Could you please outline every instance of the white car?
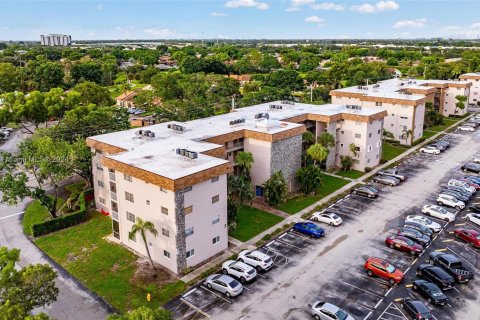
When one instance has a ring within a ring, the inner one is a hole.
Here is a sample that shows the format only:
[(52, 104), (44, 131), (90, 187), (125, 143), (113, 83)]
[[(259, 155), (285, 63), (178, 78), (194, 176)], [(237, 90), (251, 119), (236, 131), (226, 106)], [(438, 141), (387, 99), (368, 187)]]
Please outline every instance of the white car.
[(470, 213), (466, 215), (468, 220), (473, 223), (478, 224), (476, 225), (480, 225), (480, 214), (476, 213)]
[(474, 158), (473, 161), (475, 163), (480, 163), (480, 158)]
[(467, 182), (454, 179), (450, 179), (448, 183), (448, 186), (451, 186), (460, 187), (467, 190), (471, 193), (475, 193), (476, 190), (475, 187), (474, 187), (467, 183)]
[(213, 289), (221, 293), (225, 294), (228, 298), (233, 297), (240, 295), (243, 291), (243, 285), (238, 282), (238, 281), (227, 275), (218, 274), (215, 274), (208, 276), (204, 283), (209, 289)]
[(312, 215), (311, 219), (315, 221), (324, 223), (333, 226), (338, 226), (343, 223), (342, 222), (342, 218), (332, 212), (320, 211), (322, 212), (316, 212)]
[(257, 271), (267, 271), (273, 267), (273, 261), (271, 257), (259, 251), (255, 250), (244, 250), (238, 254), (237, 260), (245, 263), (257, 269)]
[(431, 146), (427, 146), (422, 148), (421, 147), (420, 152), (431, 154), (437, 155), (440, 154), (441, 151), (437, 148)]
[(441, 219), (450, 222), (455, 221), (455, 215), (451, 212), (447, 210), (446, 209), (436, 205), (426, 205), (422, 208), (422, 212), (426, 214), (427, 215)]
[(450, 195), (444, 194), (440, 194), (437, 198), (436, 202), (437, 200), (438, 205), (443, 206), (443, 205), (455, 208), (455, 209), (460, 210), (464, 208), (465, 208), (465, 203), (462, 201), (461, 201)]
[(441, 225), (433, 221), (427, 217), (418, 215), (410, 215), (405, 218), (405, 222), (414, 222), (422, 225), (429, 228), (430, 229), (434, 232), (439, 232), (441, 229)]
[(348, 314), (343, 310), (336, 306), (327, 302), (317, 301), (312, 305), (311, 312), (314, 318), (318, 320), (356, 320)]
[(456, 129), (460, 131), (474, 132), (475, 128), (474, 127), (463, 125), (465, 126), (460, 126)]
[(245, 282), (253, 280), (257, 275), (257, 271), (251, 266), (239, 261), (229, 260), (222, 264), (222, 273), (226, 275), (230, 275), (235, 277), (240, 280), (241, 283), (245, 283)]

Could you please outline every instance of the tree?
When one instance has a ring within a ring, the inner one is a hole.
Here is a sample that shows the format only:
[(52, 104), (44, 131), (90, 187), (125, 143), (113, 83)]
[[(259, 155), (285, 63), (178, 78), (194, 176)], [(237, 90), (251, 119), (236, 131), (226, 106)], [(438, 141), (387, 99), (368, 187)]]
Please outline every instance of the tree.
[(0, 94), (8, 92), (12, 92), (19, 89), (20, 82), (19, 78), (20, 74), (16, 67), (10, 63), (0, 63)]
[(121, 315), (112, 315), (108, 316), (107, 320), (173, 320), (172, 316), (170, 312), (162, 308), (150, 308), (146, 306), (143, 306), (136, 309), (132, 310), (125, 314)]
[(240, 169), (240, 174), (246, 178), (249, 182), (251, 180), (250, 175), (250, 171), (254, 162), (254, 159), (252, 153), (243, 151), (240, 151), (235, 158), (235, 162), (238, 166)]
[(276, 206), (286, 201), (288, 189), (286, 182), (281, 171), (277, 171), (263, 184), (264, 190), (264, 196), (267, 203), (271, 206)]
[(63, 86), (64, 71), (63, 67), (60, 63), (48, 61), (44, 61), (46, 62), (32, 63), (33, 70), (32, 71), (33, 75), (33, 80), (36, 84), (36, 88), (41, 91), (44, 92), (48, 91), (53, 88)]
[(101, 106), (110, 106), (114, 104), (114, 102), (111, 97), (109, 92), (107, 88), (102, 87), (95, 83), (86, 81), (77, 85), (72, 89), (80, 94), (80, 103), (86, 106), (90, 104), (93, 104)]
[(459, 95), (455, 96), (455, 98), (457, 101), (455, 105), (455, 109), (454, 114), (458, 113), (457, 112), (457, 110), (463, 110), (465, 109), (465, 105), (468, 98), (467, 96)]
[[(383, 140), (394, 140), (395, 137), (393, 133), (384, 129), (383, 130)], [(356, 150), (356, 145), (355, 147), (355, 152)], [(350, 150), (352, 150), (351, 147)]]
[(41, 92), (37, 91), (33, 91), (28, 95), (23, 97), (23, 94), (18, 94), (14, 104), (12, 106), (11, 110), (16, 123), (18, 123), (22, 125), (24, 129), (33, 134), (33, 131), (27, 126), (32, 123), (37, 130), (39, 125), (46, 122), (48, 119), (48, 110), (44, 103), (44, 96)]
[(238, 208), (244, 205), (246, 199), (250, 202), (253, 200), (254, 196), (253, 188), (249, 179), (242, 175), (229, 175), (227, 179), (227, 195), (230, 200), (238, 203)]
[(335, 145), (335, 138), (331, 133), (325, 132), (321, 134), (320, 135), (317, 139), (317, 142), (324, 147), (328, 149), (333, 148)]
[(101, 65), (100, 65), (93, 61), (82, 63), (77, 63), (73, 65), (71, 74), (74, 81), (78, 83), (79, 82), (88, 81), (100, 84), (102, 80), (103, 73)]
[(410, 129), (408, 130), (403, 130), (402, 132), (402, 136), (404, 139), (407, 144), (407, 142), (408, 138), (412, 136), (413, 135), (413, 131)]
[(342, 170), (346, 171), (350, 171), (353, 166), (355, 162), (355, 160), (351, 157), (347, 155), (348, 156), (341, 156), (341, 164)]
[(316, 166), (306, 166), (308, 167), (303, 167), (299, 169), (296, 173), (296, 178), (299, 184), (299, 189), (306, 195), (313, 193), (323, 184), (323, 178), (322, 173), (320, 168)]
[(315, 136), (312, 132), (308, 131), (307, 131), (302, 134), (302, 142), (304, 145), (306, 149), (315, 143)]
[(352, 153), (354, 157), (358, 157), (359, 153), (359, 148), (353, 143), (352, 143), (349, 145), (349, 149), (351, 153)]
[(35, 316), (31, 316), (31, 311), (37, 308), (47, 306), (56, 301), (59, 291), (55, 284), (57, 274), (48, 264), (39, 264), (31, 265), (21, 268), (16, 268), (16, 264), (19, 260), (20, 256), (20, 250), (16, 249), (9, 250), (7, 247), (0, 247), (0, 285), (2, 289), (0, 292), (0, 319), (17, 320), (32, 319), (44, 320), (49, 318), (44, 314)]
[(130, 232), (129, 233), (129, 239), (131, 240), (135, 240), (136, 234), (139, 232), (145, 245), (148, 257), (154, 270), (156, 270), (154, 263), (151, 257), (149, 249), (146, 238), (146, 233), (148, 232), (152, 234), (155, 238), (158, 234), (158, 232), (155, 227), (153, 223), (149, 221), (145, 221), (138, 217), (136, 222), (132, 227)]
[(328, 156), (329, 152), (329, 150), (323, 146), (317, 143), (311, 146), (307, 149), (307, 153), (314, 161), (314, 165), (317, 165), (317, 163), (320, 163), (326, 160)]

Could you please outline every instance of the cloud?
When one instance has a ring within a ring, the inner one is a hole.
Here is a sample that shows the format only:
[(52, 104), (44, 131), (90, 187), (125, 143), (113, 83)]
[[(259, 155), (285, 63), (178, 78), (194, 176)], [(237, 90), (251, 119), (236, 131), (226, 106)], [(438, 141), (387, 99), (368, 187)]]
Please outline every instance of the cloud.
[(397, 29), (408, 28), (421, 28), (426, 26), (427, 20), (426, 18), (418, 18), (420, 19), (410, 20), (401, 20), (396, 22), (393, 26), (393, 28)]
[(290, 3), (291, 1), (291, 6), (293, 7), (297, 6), (301, 6), (309, 4), (313, 4), (315, 1), (316, 0), (291, 0)]
[(447, 26), (441, 29), (442, 33), (449, 37), (461, 39), (467, 39), (478, 38), (480, 35), (480, 22), (477, 22), (473, 23), (468, 26)]
[(290, 7), (286, 9), (285, 10), (285, 11), (290, 12), (295, 12), (300, 11), (302, 10), (298, 7)]
[(315, 10), (324, 10), (339, 11), (343, 11), (345, 10), (345, 6), (343, 5), (330, 2), (322, 2), (324, 3), (320, 3), (312, 4), (310, 7)]
[(305, 22), (312, 23), (316, 23), (320, 26), (323, 26), (326, 20), (317, 16), (311, 16), (306, 18), (305, 17)]
[(357, 11), (361, 13), (375, 13), (379, 12), (396, 10), (400, 7), (398, 3), (394, 1), (390, 0), (386, 1), (380, 1), (375, 4), (363, 3), (365, 4), (350, 6), (351, 10)]
[(229, 15), (226, 13), (217, 12), (213, 12), (212, 11), (211, 16), (216, 17), (225, 17)]
[(250, 7), (254, 7), (260, 10), (265, 10), (269, 8), (271, 6), (267, 3), (263, 2), (259, 2), (255, 0), (231, 0), (225, 3), (225, 7), (229, 8)]
[(103, 8), (103, 4), (101, 3), (97, 5), (96, 8), (97, 11), (101, 11)]
[(161, 37), (167, 37), (175, 35), (175, 34), (172, 30), (165, 28), (147, 28), (149, 29), (144, 29), (144, 33), (145, 33), (152, 36)]
[(97, 34), (93, 32), (89, 32), (87, 35), (91, 37), (96, 35)]

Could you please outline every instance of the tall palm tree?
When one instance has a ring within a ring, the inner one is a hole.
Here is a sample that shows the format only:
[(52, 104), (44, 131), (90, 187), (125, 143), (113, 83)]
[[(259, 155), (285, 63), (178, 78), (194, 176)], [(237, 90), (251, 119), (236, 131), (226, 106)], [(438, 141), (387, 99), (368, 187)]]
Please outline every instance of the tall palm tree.
[(241, 174), (250, 180), (250, 171), (254, 162), (254, 159), (252, 153), (248, 152), (240, 151), (235, 158), (235, 163), (239, 166), (241, 170)]
[(321, 162), (327, 159), (329, 152), (329, 150), (323, 146), (319, 144), (314, 144), (307, 149), (307, 153), (314, 161), (314, 165), (317, 165), (317, 162)]
[(402, 136), (405, 140), (406, 144), (408, 139), (408, 138), (412, 136), (413, 132), (410, 128), (409, 130), (403, 130), (402, 135)]
[(454, 114), (458, 113), (457, 112), (457, 109), (464, 110), (465, 108), (465, 104), (467, 100), (467, 96), (459, 95), (458, 94), (455, 98), (457, 101), (455, 105), (455, 109)]
[(129, 233), (129, 238), (130, 240), (134, 240), (137, 233), (140, 233), (141, 236), (145, 245), (146, 250), (151, 263), (154, 270), (156, 270), (152, 259), (149, 250), (146, 238), (146, 233), (149, 232), (155, 237), (159, 234), (155, 227), (153, 223), (149, 221), (145, 221), (138, 217), (136, 222), (132, 227), (131, 231)]
[(328, 149), (333, 148), (335, 145), (335, 138), (331, 133), (325, 132), (321, 134), (320, 134), (317, 140), (317, 142), (323, 146)]

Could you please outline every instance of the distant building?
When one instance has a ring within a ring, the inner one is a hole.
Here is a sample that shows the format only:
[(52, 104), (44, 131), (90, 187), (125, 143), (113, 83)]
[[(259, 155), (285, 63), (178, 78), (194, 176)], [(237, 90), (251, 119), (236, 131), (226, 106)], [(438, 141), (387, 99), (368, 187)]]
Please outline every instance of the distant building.
[(469, 102), (468, 100), (469, 105), (480, 105), (480, 73), (468, 73), (464, 74), (461, 74), (459, 78), (464, 81), (471, 82), (472, 86), (470, 90)]
[(70, 46), (71, 44), (71, 36), (69, 35), (54, 34), (51, 34), (47, 35), (40, 35), (41, 45), (46, 46)]

